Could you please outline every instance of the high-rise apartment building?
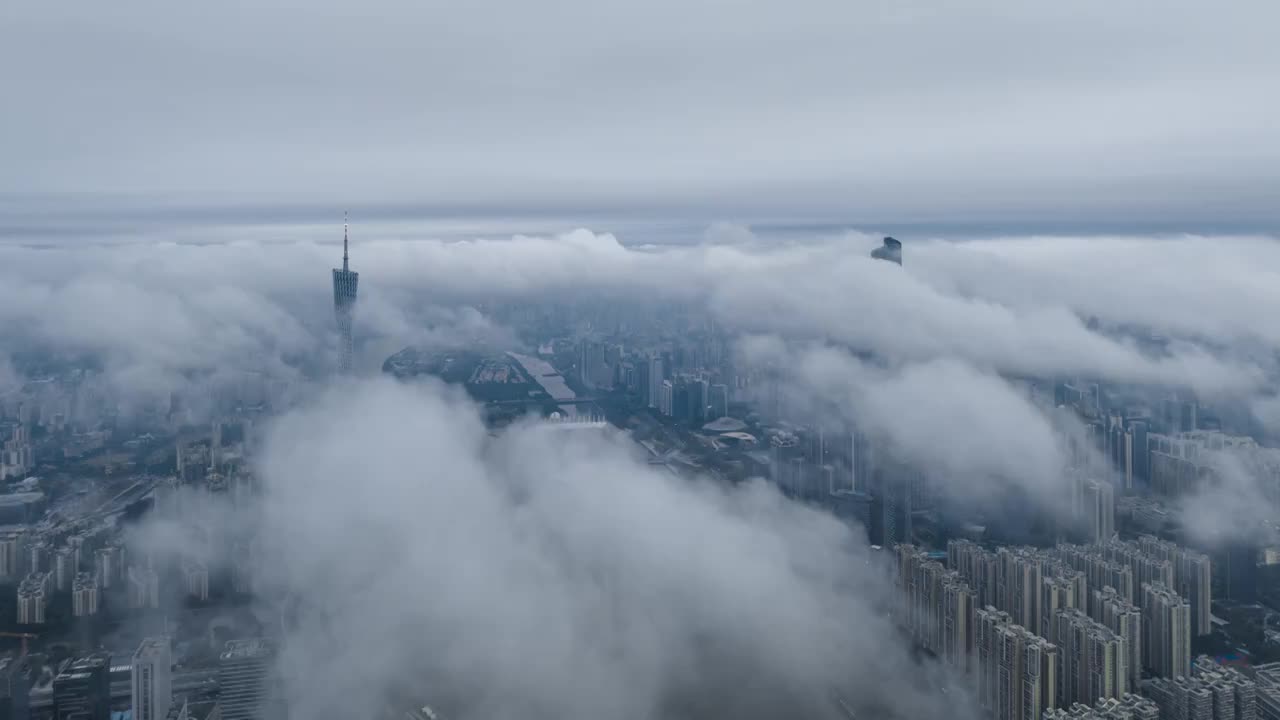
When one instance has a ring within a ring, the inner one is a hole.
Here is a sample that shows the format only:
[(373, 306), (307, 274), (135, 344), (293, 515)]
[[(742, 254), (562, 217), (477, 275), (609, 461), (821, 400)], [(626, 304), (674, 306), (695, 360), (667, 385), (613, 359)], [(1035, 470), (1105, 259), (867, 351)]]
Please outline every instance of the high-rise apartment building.
[(1193, 636), (1203, 636), (1211, 633), (1212, 574), (1210, 558), (1204, 554), (1149, 535), (1144, 535), (1138, 539), (1138, 545), (1145, 553), (1170, 563), (1172, 576), (1168, 584), (1177, 593), (1188, 601), (1191, 607)]
[(1156, 584), (1147, 584), (1142, 587), (1143, 595), (1142, 610), (1144, 624), (1143, 631), (1143, 657), (1148, 670), (1157, 676), (1169, 678), (1188, 675), (1191, 664), (1190, 645), (1190, 605), (1167, 586)]
[(1043, 578), (1039, 556), (1030, 549), (1002, 547), (997, 552), (997, 606), (1009, 612), (1015, 624), (1020, 625), (1034, 633), (1042, 632), (1040, 608), (1041, 589)]
[(172, 702), (172, 656), (169, 638), (161, 636), (144, 639), (133, 655), (131, 666), (131, 680), (132, 720), (165, 720), (168, 716)]
[(1092, 612), (1091, 617), (1106, 626), (1113, 632), (1125, 639), (1129, 651), (1128, 666), (1128, 688), (1132, 691), (1140, 687), (1142, 670), (1144, 666), (1142, 652), (1143, 647), (1142, 614), (1139, 608), (1124, 598), (1113, 588), (1106, 587), (1093, 592)]
[(1083, 575), (1078, 573), (1068, 577), (1044, 577), (1041, 585), (1040, 614), (1040, 627), (1045, 638), (1051, 642), (1057, 643), (1055, 618), (1060, 610), (1073, 609), (1078, 608), (1077, 601), (1079, 586), (1084, 584)]
[(181, 565), (187, 597), (200, 602), (209, 601), (209, 571), (207, 566), (200, 562), (192, 560), (188, 560)]
[(952, 540), (947, 543), (948, 567), (958, 572), (976, 593), (977, 607), (996, 606), (997, 600), (995, 595), (996, 587), (997, 563), (995, 555), (974, 542), (967, 540)]
[(919, 645), (943, 658), (952, 665), (962, 670), (968, 669), (974, 645), (975, 594), (956, 571), (949, 571), (940, 563), (929, 558), (927, 554), (911, 545), (903, 544), (897, 547), (898, 579), (902, 599), (899, 620)]
[(113, 544), (96, 550), (93, 554), (94, 560), (94, 574), (99, 587), (104, 590), (108, 590), (124, 577), (125, 570), (124, 565), (124, 551), (121, 546)]
[(1090, 704), (1100, 699), (1122, 697), (1128, 690), (1129, 673), (1127, 666), (1129, 654), (1125, 639), (1089, 617), (1079, 609), (1066, 609), (1059, 612), (1055, 618), (1057, 643), (1060, 651), (1061, 680), (1059, 685), (1058, 706), (1066, 707), (1074, 703)]
[(997, 720), (1041, 720), (1045, 711), (1055, 706), (1059, 668), (1059, 655), (1057, 647), (1022, 627), (1011, 623), (1010, 614), (988, 607), (976, 612), (979, 703)]
[[(1113, 587), (1125, 598), (1134, 601), (1134, 581), (1132, 569), (1127, 565), (1110, 561), (1100, 552), (1097, 546), (1059, 545), (1052, 551), (1069, 566), (1084, 573), (1089, 588)], [(1088, 611), (1092, 613), (1094, 608), (1090, 607)]]
[(1185, 675), (1172, 678), (1157, 678), (1147, 681), (1144, 689), (1147, 695), (1160, 707), (1162, 720), (1215, 720), (1213, 690), (1197, 680)]
[(963, 671), (970, 669), (974, 649), (975, 594), (956, 572), (950, 571), (942, 576), (941, 589), (942, 607), (941, 611), (942, 629), (941, 650), (940, 655), (953, 666)]
[(0, 580), (11, 582), (19, 580), (25, 573), (24, 550), (27, 543), (27, 534), (25, 529), (8, 529), (0, 532)]
[(1093, 479), (1085, 484), (1083, 495), (1083, 519), (1086, 524), (1088, 537), (1092, 543), (1102, 543), (1111, 540), (1115, 533), (1115, 495), (1113, 485), (1105, 480)]
[(88, 617), (96, 615), (99, 609), (99, 586), (94, 577), (88, 573), (78, 573), (74, 582), (72, 590), (72, 608), (74, 617)]
[(17, 610), (17, 621), (21, 624), (33, 625), (46, 623), (46, 610), (51, 590), (50, 573), (35, 572), (28, 575), (19, 586), (17, 592), (18, 605)]
[(958, 572), (946, 570), (944, 566), (913, 546), (904, 544), (897, 547), (898, 580), (902, 601), (899, 605), (899, 620), (916, 643), (941, 657), (952, 666), (966, 673), (970, 670), (974, 658), (975, 640), (976, 595)]
[(130, 567), (128, 571), (129, 593), (130, 606), (134, 608), (159, 608), (159, 580), (158, 575), (154, 569), (135, 565)]
[(1258, 684), (1256, 680), (1247, 676), (1234, 668), (1223, 666), (1206, 656), (1199, 656), (1193, 663), (1192, 677), (1210, 689), (1214, 698), (1214, 720), (1255, 720), (1258, 716)]
[(1136, 587), (1140, 588), (1144, 584), (1159, 584), (1174, 588), (1174, 566), (1169, 560), (1150, 554), (1137, 544), (1129, 542), (1113, 541), (1100, 546), (1100, 551), (1109, 560), (1129, 567)]

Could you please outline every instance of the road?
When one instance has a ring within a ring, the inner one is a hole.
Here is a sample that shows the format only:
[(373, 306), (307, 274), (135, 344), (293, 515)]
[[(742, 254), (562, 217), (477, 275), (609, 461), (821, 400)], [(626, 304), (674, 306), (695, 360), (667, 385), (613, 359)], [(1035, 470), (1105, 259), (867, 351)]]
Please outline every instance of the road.
[[(179, 672), (173, 675), (173, 691), (175, 695), (202, 689), (206, 686), (216, 683), (217, 669), (208, 669)], [(52, 706), (52, 690), (50, 686), (32, 688), (30, 695), (30, 708), (46, 708)], [(131, 681), (116, 681), (111, 684), (111, 695), (113, 700), (128, 699), (131, 694)]]

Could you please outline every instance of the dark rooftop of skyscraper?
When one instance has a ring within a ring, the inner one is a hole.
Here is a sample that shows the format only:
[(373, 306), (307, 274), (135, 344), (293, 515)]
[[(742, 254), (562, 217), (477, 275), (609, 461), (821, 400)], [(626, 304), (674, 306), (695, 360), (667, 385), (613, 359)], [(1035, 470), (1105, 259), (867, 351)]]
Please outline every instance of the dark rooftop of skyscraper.
[(884, 237), (882, 246), (874, 249), (871, 253), (871, 257), (875, 259), (890, 261), (902, 266), (902, 243), (895, 238), (886, 236)]

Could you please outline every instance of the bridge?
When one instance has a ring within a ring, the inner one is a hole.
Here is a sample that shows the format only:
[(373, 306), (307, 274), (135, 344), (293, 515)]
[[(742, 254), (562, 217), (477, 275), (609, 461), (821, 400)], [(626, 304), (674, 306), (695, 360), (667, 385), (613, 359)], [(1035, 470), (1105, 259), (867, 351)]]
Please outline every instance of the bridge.
[(525, 398), (510, 400), (504, 400), (486, 401), (483, 405), (490, 406), (511, 406), (537, 404), (574, 405), (581, 405), (592, 404), (598, 402), (598, 398), (591, 397), (567, 399), (555, 399), (547, 397), (548, 398)]

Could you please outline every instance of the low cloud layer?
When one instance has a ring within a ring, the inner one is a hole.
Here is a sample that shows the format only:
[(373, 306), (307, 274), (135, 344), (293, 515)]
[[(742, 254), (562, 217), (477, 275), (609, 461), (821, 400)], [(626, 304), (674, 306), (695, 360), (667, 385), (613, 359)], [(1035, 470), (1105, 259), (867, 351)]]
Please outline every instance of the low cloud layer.
[[(700, 244), (662, 245), (643, 232), (624, 237), (578, 229), (561, 235), (432, 240), (396, 227), (355, 226), (352, 262), (363, 275), (356, 323), (360, 369), (374, 373), (385, 357), (408, 343), (447, 348), (483, 342), (499, 348), (519, 345), (514, 332), (493, 316), (491, 308), (620, 303), (643, 309), (665, 302), (705, 311), (733, 336), (747, 365), (786, 367), (799, 391), (819, 397), (836, 392), (844, 402), (822, 410), (873, 428), (948, 481), (959, 496), (982, 497), (1012, 483), (1051, 503), (1063, 460), (1041, 398), (1034, 402), (1010, 377), (1082, 377), (1100, 381), (1193, 390), (1207, 404), (1242, 407), (1264, 424), (1271, 423), (1280, 323), (1265, 310), (1280, 304), (1280, 244), (1267, 237), (1039, 237), (966, 240), (908, 239), (903, 268), (866, 257), (879, 238), (865, 233), (796, 233), (765, 237), (739, 226), (714, 225)], [(0, 308), (0, 331), (16, 351), (28, 346), (98, 355), (121, 397), (149, 396), (158, 403), (193, 382), (237, 384), (248, 373), (284, 379), (296, 389), (326, 377), (335, 355), (327, 270), (338, 257), (336, 245), (293, 241), (271, 242), (265, 233), (198, 244), (140, 242), (76, 247), (0, 246), (0, 277), (15, 299)]]
[[(865, 257), (877, 241), (866, 234), (804, 235), (765, 242), (739, 228), (732, 243), (645, 247), (643, 231), (625, 239), (580, 230), (558, 236), (461, 241), (406, 240), (396, 235), (357, 236), (354, 265), (363, 273), (359, 330), (367, 337), (411, 338), (442, 317), (464, 335), (503, 335), (471, 314), (447, 319), (452, 307), (570, 300), (590, 291), (634, 302), (659, 300), (703, 303), (730, 329), (835, 341), (900, 362), (952, 357), (990, 371), (1041, 375), (1064, 374), (1191, 387), (1207, 395), (1247, 395), (1268, 381), (1280, 343), (1280, 322), (1264, 311), (1280, 302), (1274, 267), (1280, 267), (1280, 246), (1271, 238), (1011, 238), (956, 243), (938, 240), (908, 242), (906, 268), (891, 267)], [(0, 310), (0, 330), (16, 339), (105, 352), (120, 364), (147, 363), (159, 370), (276, 361), (323, 348), (332, 323), (326, 271), (338, 258), (334, 246), (292, 242), (273, 245), (248, 238), (214, 245), (138, 244), (81, 248), (0, 247), (0, 275), (15, 297)], [(1141, 347), (1112, 329), (1124, 329), (1153, 340), (1153, 347)]]
[(265, 584), (298, 594), (283, 665), (294, 692), (294, 713), (358, 714), (376, 706), (388, 690), (408, 682), (424, 701), (458, 708), (459, 718), (709, 717), (834, 717), (829, 693), (838, 690), (862, 708), (885, 702), (913, 718), (943, 712), (936, 693), (911, 697), (901, 676), (926, 676), (930, 668), (915, 669), (885, 615), (886, 578), (859, 536), (832, 518), (790, 502), (759, 481), (731, 490), (709, 483), (689, 483), (641, 463), (619, 439), (543, 426), (520, 426), (490, 438), (471, 404), (438, 385), (409, 387), (377, 381), (343, 385), (279, 421), (268, 438), (261, 468), (266, 489), (259, 539)]

